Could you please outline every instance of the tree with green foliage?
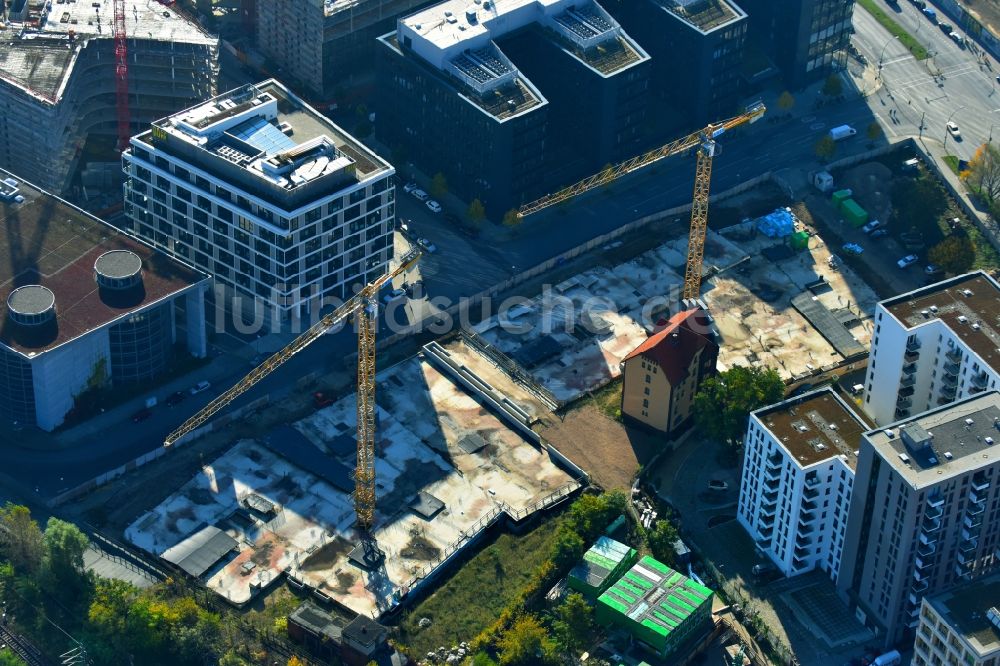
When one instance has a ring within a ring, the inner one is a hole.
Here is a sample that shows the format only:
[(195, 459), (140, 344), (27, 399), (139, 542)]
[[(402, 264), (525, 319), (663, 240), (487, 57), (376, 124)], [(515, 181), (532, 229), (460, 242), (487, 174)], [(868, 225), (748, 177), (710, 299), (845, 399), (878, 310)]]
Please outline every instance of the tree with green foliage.
[(467, 216), (470, 222), (478, 226), (486, 217), (486, 211), (480, 199), (476, 198), (470, 203), (467, 212)]
[(835, 155), (837, 147), (833, 138), (827, 134), (817, 141), (814, 147), (814, 152), (821, 160), (828, 161)]
[(498, 666), (497, 662), (488, 653), (480, 651), (474, 655), (471, 660), (471, 666)]
[(879, 139), (883, 134), (883, 130), (881, 126), (877, 121), (872, 121), (868, 126), (866, 132), (867, 136), (871, 141), (875, 141)]
[(43, 536), (36, 521), (31, 518), (30, 510), (26, 507), (8, 502), (0, 510), (0, 553), (9, 560), (18, 573), (29, 574), (38, 570), (41, 564), (44, 552)]
[(831, 74), (824, 82), (822, 89), (823, 94), (829, 97), (835, 97), (839, 95), (843, 92), (843, 82), (839, 75), (835, 74)]
[(694, 399), (693, 410), (695, 420), (704, 433), (713, 438), (735, 446), (741, 445), (750, 412), (761, 407), (778, 401), (784, 396), (784, 383), (776, 370), (769, 368), (736, 366), (704, 381)]
[(593, 609), (581, 594), (574, 592), (567, 595), (564, 601), (554, 610), (553, 631), (556, 639), (563, 653), (569, 655), (577, 655), (587, 647), (593, 639), (594, 624)]
[(517, 209), (510, 209), (503, 215), (502, 223), (509, 228), (516, 228), (522, 223), (523, 219), (518, 214)]
[(675, 552), (673, 545), (679, 536), (677, 529), (667, 520), (660, 519), (656, 521), (646, 533), (646, 541), (654, 558), (663, 563), (668, 565), (673, 566), (675, 562)]
[(218, 666), (249, 666), (247, 662), (241, 657), (231, 650), (227, 652), (219, 659)]
[(49, 569), (58, 576), (70, 577), (83, 571), (84, 562), (83, 556), (89, 545), (89, 540), (76, 525), (53, 517), (48, 520), (43, 537), (46, 550), (46, 562)]
[(430, 194), (436, 199), (442, 199), (448, 192), (448, 184), (446, 176), (441, 172), (436, 172), (432, 178), (430, 189)]
[(781, 93), (777, 100), (777, 106), (783, 111), (789, 111), (795, 106), (795, 97), (787, 90)]
[(10, 649), (4, 648), (0, 650), (0, 666), (25, 666), (25, 662), (13, 652)]
[(956, 233), (947, 237), (928, 251), (928, 261), (939, 266), (948, 273), (955, 274), (965, 273), (972, 268), (976, 258), (976, 250), (972, 241), (967, 235)]
[(942, 188), (931, 177), (922, 177), (914, 179), (896, 179), (891, 190), (891, 200), (894, 218), (922, 236), (924, 242), (930, 246), (936, 243), (943, 237), (939, 221), (947, 209), (948, 203), (947, 197)]
[(500, 666), (542, 666), (546, 664), (554, 664), (556, 660), (556, 648), (555, 643), (545, 628), (534, 615), (526, 614), (517, 618), (500, 640), (499, 646), (500, 656)]
[(583, 540), (579, 534), (567, 525), (562, 524), (557, 532), (556, 539), (553, 545), (552, 560), (556, 567), (562, 569), (566, 569), (570, 567), (579, 560), (585, 551), (586, 547)]
[(588, 494), (581, 495), (571, 506), (566, 521), (567, 526), (577, 533), (585, 543), (589, 543), (596, 539), (610, 523), (624, 512), (627, 505), (627, 498), (623, 492), (616, 490), (598, 495)]
[(979, 193), (991, 203), (1000, 198), (1000, 148), (991, 143), (983, 143), (975, 152), (973, 156), (967, 163), (967, 168), (960, 173), (960, 178), (968, 184), (970, 188)]

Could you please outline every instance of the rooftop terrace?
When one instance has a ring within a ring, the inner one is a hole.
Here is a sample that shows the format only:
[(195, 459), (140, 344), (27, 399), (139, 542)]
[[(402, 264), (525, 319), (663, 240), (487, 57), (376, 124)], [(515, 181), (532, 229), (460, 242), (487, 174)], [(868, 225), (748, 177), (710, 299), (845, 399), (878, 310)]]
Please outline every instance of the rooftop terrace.
[(844, 457), (851, 469), (855, 468), (862, 433), (867, 430), (867, 426), (847, 404), (830, 388), (823, 388), (784, 401), (757, 411), (755, 415), (800, 464), (804, 467), (838, 456)]
[(747, 15), (736, 5), (726, 0), (653, 0), (667, 11), (701, 32), (706, 33), (719, 28)]
[(933, 606), (937, 611), (966, 641), (982, 657), (1000, 650), (1000, 630), (988, 617), (989, 609), (1000, 607), (1000, 575), (993, 575), (986, 578), (963, 584), (948, 591), (926, 598), (926, 602)]
[[(40, 339), (25, 340), (7, 317), (0, 327), (0, 343), (29, 356), (53, 348), (208, 278), (193, 269), (156, 252), (149, 247), (52, 195), (21, 181), (18, 185), (24, 203), (0, 201), (0, 292), (5, 300), (12, 290), (23, 285), (40, 284), (51, 290), (55, 297), (56, 327), (52, 334)], [(125, 306), (113, 306), (102, 297), (94, 276), (94, 266), (98, 257), (109, 250), (132, 250), (142, 261), (142, 299)], [(0, 178), (17, 177), (0, 170)]]
[[(41, 11), (30, 10), (28, 2), (22, 14), (12, 14), (4, 29), (0, 29), (0, 79), (54, 101), (60, 97), (80, 47), (91, 39), (112, 39), (113, 4), (107, 0), (100, 2), (40, 3)], [(214, 45), (218, 40), (172, 9), (157, 2), (129, 2), (127, 13), (127, 29), (130, 39)]]
[(1000, 393), (994, 391), (977, 395), (925, 413), (883, 429), (869, 431), (864, 435), (887, 462), (906, 480), (916, 488), (933, 485), (945, 480), (1000, 461), (1000, 451), (994, 441), (1000, 439)]
[(389, 165), (348, 134), (295, 96), (279, 82), (269, 80), (258, 84), (249, 84), (155, 122), (152, 131), (141, 136), (145, 140), (162, 145), (169, 151), (172, 144), (183, 145), (224, 160), (238, 167), (253, 178), (288, 191), (316, 182), (355, 182), (390, 169)]
[(980, 271), (940, 282), (881, 302), (885, 309), (908, 328), (913, 328), (938, 319), (954, 331), (956, 336), (995, 370), (1000, 371), (1000, 285), (985, 273)]
[[(394, 49), (401, 44), (415, 53), (433, 67), (452, 75), (473, 91), (478, 101), (483, 103), (491, 92), (515, 85), (527, 93), (523, 103), (515, 101), (517, 113), (545, 101), (497, 47), (494, 40), (532, 25), (537, 25), (569, 53), (603, 75), (613, 74), (648, 57), (621, 29), (618, 23), (596, 2), (575, 0), (488, 0), (475, 4), (462, 0), (447, 0), (399, 20), (395, 40), (389, 40)], [(505, 107), (512, 106), (505, 92), (502, 101)], [(488, 112), (487, 104), (479, 103)]]

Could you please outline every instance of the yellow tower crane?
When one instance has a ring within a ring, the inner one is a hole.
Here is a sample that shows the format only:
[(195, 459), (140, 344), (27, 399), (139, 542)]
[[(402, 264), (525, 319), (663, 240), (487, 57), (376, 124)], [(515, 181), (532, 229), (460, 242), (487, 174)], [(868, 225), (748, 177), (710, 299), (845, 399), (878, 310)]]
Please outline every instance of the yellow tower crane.
[(357, 454), (354, 501), (358, 527), (367, 534), (373, 526), (376, 505), (375, 486), (375, 342), (377, 324), (378, 292), (386, 284), (412, 266), (419, 259), (420, 251), (413, 250), (403, 258), (398, 267), (365, 286), (352, 298), (316, 323), (281, 350), (272, 355), (233, 386), (217, 397), (166, 437), (164, 445), (168, 447), (209, 420), (213, 416), (296, 354), (353, 314), (357, 318), (358, 340), (357, 403)]
[(712, 162), (717, 150), (715, 139), (725, 132), (745, 124), (756, 122), (766, 113), (766, 106), (758, 101), (746, 109), (744, 113), (729, 119), (709, 125), (703, 129), (608, 168), (559, 191), (522, 206), (516, 214), (521, 218), (594, 189), (608, 184), (621, 177), (645, 167), (661, 159), (698, 147), (683, 297), (690, 300), (700, 296), (704, 247), (707, 229), (708, 209)]

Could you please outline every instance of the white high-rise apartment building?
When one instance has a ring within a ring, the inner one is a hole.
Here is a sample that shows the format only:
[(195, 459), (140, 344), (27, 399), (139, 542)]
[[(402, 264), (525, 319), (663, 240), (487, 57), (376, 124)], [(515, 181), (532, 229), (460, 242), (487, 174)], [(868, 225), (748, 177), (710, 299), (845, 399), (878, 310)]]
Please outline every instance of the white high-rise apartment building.
[(383, 274), (393, 254), (394, 198), (393, 167), (272, 79), (258, 84), (245, 86), (153, 123), (150, 129), (132, 138), (123, 160), (128, 175), (125, 196), (129, 230), (171, 255), (180, 258), (214, 275), (216, 283), (254, 297), (242, 304), (257, 302), (256, 317), (265, 315), (272, 328), (287, 320), (312, 315), (324, 301), (349, 298), (357, 287)]
[(879, 425), (885, 425), (987, 390), (996, 389), (1000, 374), (996, 369), (1000, 364), (1000, 285), (985, 273), (976, 272), (947, 280), (882, 301), (876, 306), (875, 323), (863, 403), (864, 410)]
[(866, 426), (832, 388), (822, 388), (752, 412), (745, 440), (744, 461), (737, 518), (759, 547), (785, 576), (792, 576), (818, 568), (826, 571), (835, 582), (841, 561), (859, 440)]

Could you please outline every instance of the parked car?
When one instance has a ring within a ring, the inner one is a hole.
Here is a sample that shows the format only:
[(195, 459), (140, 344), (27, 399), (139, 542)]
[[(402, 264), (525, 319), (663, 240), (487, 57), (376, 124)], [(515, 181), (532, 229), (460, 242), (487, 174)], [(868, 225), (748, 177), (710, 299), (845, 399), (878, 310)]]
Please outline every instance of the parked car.
[(959, 33), (953, 30), (948, 36), (954, 41), (961, 47), (965, 47), (965, 40), (963, 36)]
[(753, 566), (751, 572), (754, 577), (760, 579), (767, 579), (780, 576), (780, 573), (775, 566), (769, 563), (764, 563), (762, 564), (757, 564)]
[(945, 22), (939, 22), (938, 25), (939, 29), (947, 35), (949, 35), (953, 31), (953, 27), (949, 24)]
[(180, 403), (184, 400), (186, 396), (183, 391), (176, 391), (166, 398), (165, 403), (168, 406), (174, 406)]
[(418, 239), (418, 244), (428, 253), (432, 253), (436, 252), (436, 246), (429, 239), (423, 238)]
[(962, 136), (959, 127), (956, 123), (952, 121), (947, 121), (946, 126), (947, 130), (950, 135), (957, 140), (961, 140)]
[(942, 268), (934, 264), (929, 264), (924, 268), (926, 275), (934, 275), (942, 272)]
[(152, 416), (152, 410), (148, 408), (144, 407), (137, 411), (132, 415), (132, 420), (135, 424), (146, 420)]
[(850, 255), (857, 256), (862, 254), (864, 250), (861, 246), (853, 243), (847, 243), (842, 246), (842, 251), (846, 254)]
[(209, 389), (211, 386), (210, 382), (202, 380), (188, 390), (191, 395), (196, 395)]
[(904, 257), (897, 261), (898, 268), (904, 269), (914, 264), (918, 261), (917, 255), (910, 254)]
[(418, 189), (418, 185), (414, 182), (410, 182), (406, 183), (403, 187), (404, 192), (410, 195), (413, 191)]
[(878, 239), (886, 237), (889, 233), (887, 229), (881, 228), (874, 231), (871, 235), (871, 239)]
[(867, 234), (871, 233), (877, 229), (881, 226), (881, 222), (878, 220), (872, 220), (866, 224), (862, 227), (862, 231)]
[(437, 201), (430, 199), (425, 202), (426, 207), (430, 210), (435, 213), (439, 213), (443, 210), (441, 205)]
[(710, 490), (719, 491), (723, 491), (728, 490), (729, 487), (727, 482), (721, 480), (713, 479), (708, 482), (708, 486)]
[(426, 201), (430, 196), (424, 191), (418, 188), (411, 191), (410, 194), (419, 201)]
[(19, 194), (14, 197), (14, 202), (19, 204), (24, 202), (25, 200), (23, 196)]
[(395, 288), (385, 294), (383, 298), (384, 303), (388, 304), (397, 299), (401, 297), (406, 295), (405, 289), (399, 288)]

